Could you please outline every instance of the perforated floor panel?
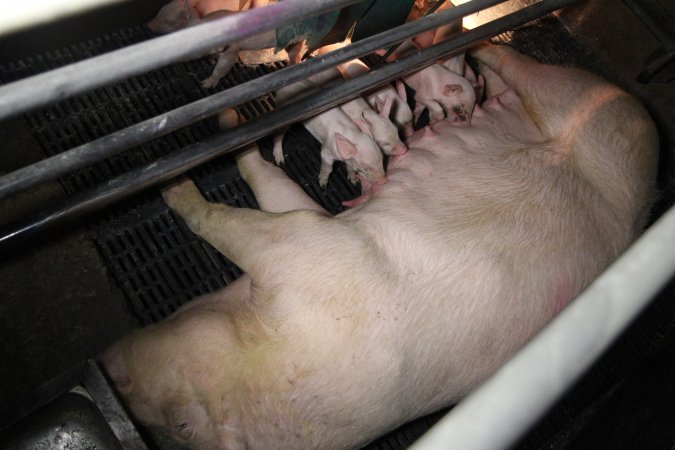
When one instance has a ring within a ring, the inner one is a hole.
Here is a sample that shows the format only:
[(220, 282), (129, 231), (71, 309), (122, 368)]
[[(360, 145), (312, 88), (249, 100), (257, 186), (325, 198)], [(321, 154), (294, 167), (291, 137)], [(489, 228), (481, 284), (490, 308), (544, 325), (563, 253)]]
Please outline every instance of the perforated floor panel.
[[(123, 202), (86, 221), (89, 230), (113, 277), (128, 299), (131, 309), (142, 325), (164, 318), (185, 302), (199, 295), (221, 288), (240, 275), (240, 270), (209, 245), (194, 235), (167, 208), (155, 188)], [(208, 95), (197, 83), (211, 71), (212, 64), (205, 59), (173, 65), (67, 100), (26, 116), (35, 137), (50, 156)], [(535, 432), (527, 437), (518, 448), (563, 448), (580, 424), (578, 416), (596, 405), (597, 391), (606, 392), (639, 363), (642, 356), (672, 330), (673, 306), (661, 305), (653, 312), (650, 320), (614, 359), (606, 360), (598, 367), (595, 381), (580, 387), (562, 409), (558, 408)], [(64, 177), (61, 182), (68, 194), (75, 193), (219, 132), (215, 119), (208, 119)], [(346, 180), (344, 168), (337, 166), (326, 190), (319, 189), (317, 178), (320, 162), (318, 145), (302, 127), (293, 127), (286, 137), (287, 171), (316, 200), (335, 214), (342, 209), (340, 201), (357, 196), (357, 189)], [(122, 31), (60, 50), (0, 67), (0, 80), (4, 83), (138, 42), (153, 36), (143, 28), (139, 27)], [(555, 20), (546, 19), (534, 26), (500, 37), (500, 41), (507, 42), (545, 62), (582, 65), (596, 72), (602, 72)], [(226, 202), (238, 206), (257, 207), (254, 197), (240, 177), (231, 157), (225, 156), (190, 173), (209, 200)], [(413, 422), (370, 445), (372, 449), (406, 448), (440, 417), (440, 413)], [(215, 89), (221, 90), (261, 74), (277, 69), (280, 65), (248, 67), (239, 65)], [(273, 97), (265, 96), (240, 108), (240, 112), (249, 119), (273, 108)]]
[[(169, 210), (155, 189), (127, 200), (88, 221), (89, 228), (116, 281), (127, 297), (134, 313), (143, 325), (165, 317), (191, 298), (223, 287), (241, 274), (239, 269), (206, 243), (192, 234)], [(282, 63), (254, 66), (239, 65), (224, 78), (214, 91), (205, 91), (199, 87), (198, 80), (206, 78), (213, 65), (207, 58), (165, 67), (67, 100), (26, 116), (35, 137), (48, 155), (54, 155), (177, 107), (282, 67)], [(86, 189), (219, 132), (216, 119), (210, 118), (66, 176), (61, 181), (68, 195)], [(293, 127), (286, 137), (287, 167), (289, 174), (331, 212), (340, 212), (342, 200), (356, 196), (356, 188), (346, 180), (344, 168), (338, 166), (325, 191), (320, 189), (316, 180), (320, 164), (315, 141), (302, 127)], [(7, 82), (145, 40), (153, 36), (146, 28), (138, 27), (0, 67), (0, 81)], [(241, 179), (231, 158), (223, 157), (190, 173), (208, 199), (245, 207), (258, 207), (253, 194)], [(248, 120), (270, 110), (274, 103), (272, 96), (267, 95), (239, 107), (240, 111)]]

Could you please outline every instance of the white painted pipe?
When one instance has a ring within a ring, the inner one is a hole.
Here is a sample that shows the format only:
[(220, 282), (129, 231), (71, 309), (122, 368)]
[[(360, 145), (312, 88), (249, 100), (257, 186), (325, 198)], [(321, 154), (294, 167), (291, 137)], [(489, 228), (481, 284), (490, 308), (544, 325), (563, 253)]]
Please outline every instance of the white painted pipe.
[[(152, 39), (116, 50), (46, 72), (0, 86), (0, 120), (33, 109), (38, 108), (73, 95), (170, 64), (204, 54), (208, 50), (270, 30), (298, 22), (307, 18), (357, 3), (363, 0), (286, 0), (277, 3), (209, 21)], [(10, 0), (18, 3), (23, 0)], [(64, 1), (53, 0), (59, 4)]]
[(60, 19), (65, 17), (97, 8), (110, 4), (129, 0), (17, 0), (6, 1), (2, 8), (2, 14), (0, 14), (0, 35), (7, 34), (25, 28)]
[(463, 450), (493, 450), (509, 448), (570, 388), (625, 329), (675, 273), (675, 209), (674, 205), (568, 307), (487, 381), (452, 410), (427, 433), (410, 448), (417, 450), (446, 449)]

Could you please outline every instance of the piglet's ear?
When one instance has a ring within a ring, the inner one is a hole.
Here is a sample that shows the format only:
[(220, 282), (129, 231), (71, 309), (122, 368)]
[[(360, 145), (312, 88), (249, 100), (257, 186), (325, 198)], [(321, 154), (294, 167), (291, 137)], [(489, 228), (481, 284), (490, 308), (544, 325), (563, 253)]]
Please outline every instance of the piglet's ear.
[(463, 52), (459, 54), (451, 57), (442, 62), (442, 66), (449, 70), (458, 75), (463, 75), (464, 71), (465, 57)]
[(384, 102), (384, 103), (381, 108), (378, 108), (379, 112), (380, 115), (385, 118), (389, 118), (391, 111), (392, 106), (393, 104), (393, 100), (390, 96), (386, 96)]
[(375, 101), (375, 106), (374, 104), (375, 109), (378, 113), (383, 109), (384, 105), (384, 101), (378, 96), (377, 95), (374, 99)]
[(396, 90), (400, 98), (405, 102), (407, 101), (407, 94), (404, 83), (400, 80), (396, 80), (395, 85), (396, 86)]
[(358, 127), (361, 132), (369, 136), (372, 136), (370, 125), (367, 121), (363, 115), (362, 114), (362, 118), (359, 118), (353, 119), (354, 124)]
[(355, 145), (348, 139), (339, 133), (335, 133), (335, 139), (336, 149), (342, 160), (353, 158), (357, 153), (357, 149)]

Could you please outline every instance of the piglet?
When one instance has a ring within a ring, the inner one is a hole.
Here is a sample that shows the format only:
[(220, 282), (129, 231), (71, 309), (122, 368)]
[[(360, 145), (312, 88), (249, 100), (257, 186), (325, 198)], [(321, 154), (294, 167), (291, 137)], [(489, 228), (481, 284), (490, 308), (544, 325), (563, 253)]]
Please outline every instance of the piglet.
[[(188, 20), (185, 16), (185, 0), (172, 0), (159, 10), (156, 16), (145, 25), (155, 33), (163, 34), (173, 32), (188, 26)], [(188, 4), (196, 10), (200, 18), (216, 11), (226, 10), (231, 12), (242, 11), (268, 5), (268, 0), (189, 0)]]
[[(259, 50), (274, 47), (276, 38), (276, 30), (270, 30), (222, 47), (212, 50), (209, 54), (217, 54), (217, 62), (210, 76), (199, 83), (202, 88), (209, 89), (215, 87), (221, 78), (227, 74), (237, 61), (239, 51), (244, 50)], [(234, 14), (239, 14), (241, 13), (223, 10), (213, 12), (201, 18), (195, 9), (188, 2), (184, 2), (184, 15), (188, 21), (188, 26), (193, 26), (206, 21), (215, 20)]]
[[(397, 80), (395, 84), (396, 89), (389, 84), (379, 87), (373, 92), (366, 93), (366, 101), (377, 111), (384, 116), (387, 100), (391, 100), (391, 107), (386, 114), (398, 128), (403, 130), (406, 136), (411, 136), (413, 131), (413, 114), (407, 102), (407, 96), (405, 87), (401, 81)], [(359, 60), (353, 60), (337, 66), (345, 79), (353, 78), (368, 72), (369, 68), (364, 63)]]
[(372, 130), (372, 136), (386, 155), (401, 155), (407, 151), (407, 146), (400, 140), (396, 126), (388, 119), (391, 111), (393, 102), (391, 98), (386, 96), (384, 100), (377, 99), (378, 112), (374, 111), (368, 103), (361, 97), (357, 97), (339, 106), (356, 123), (362, 120), (366, 121), (365, 128)]
[(146, 25), (150, 30), (156, 33), (163, 34), (170, 33), (186, 27), (188, 26), (189, 17), (185, 13), (185, 0), (173, 0), (161, 8), (155, 17), (149, 21)]
[[(414, 117), (415, 123), (425, 108), (429, 109), (430, 115), (430, 122), (434, 124), (446, 118), (452, 121), (469, 124), (476, 100), (476, 91), (478, 87), (478, 81), (473, 83), (465, 78), (465, 70), (464, 53), (425, 68), (403, 78), (405, 83), (415, 90), (415, 103)], [(438, 30), (430, 30), (404, 42), (386, 59), (392, 61), (408, 54), (416, 49), (425, 48), (438, 41), (438, 32), (444, 36), (452, 29), (456, 29), (456, 24), (452, 23), (447, 28), (443, 27)]]
[[(377, 113), (362, 97), (358, 96), (353, 99), (341, 104), (340, 107), (362, 130), (368, 130), (375, 140), (383, 152), (387, 155), (399, 155), (405, 153), (407, 149), (406, 145), (400, 140), (397, 128), (389, 118), (393, 103), (392, 99), (388, 97), (382, 100), (375, 102), (378, 108)], [(310, 81), (317, 85), (322, 85), (342, 79), (341, 72), (337, 69), (329, 69), (309, 77)]]
[[(239, 52), (243, 50), (261, 50), (275, 47), (276, 39), (276, 30), (270, 30), (228, 45), (214, 49), (206, 54), (217, 55), (217, 62), (210, 76), (199, 83), (203, 89), (208, 89), (215, 87), (221, 78), (226, 75), (237, 61)], [(197, 25), (203, 22), (222, 18), (239, 12), (225, 9), (213, 11), (203, 16), (189, 1), (172, 2), (165, 6), (167, 13), (160, 12), (162, 20), (156, 18), (147, 25), (153, 30), (159, 32), (169, 32), (181, 28)], [(290, 63), (298, 63), (302, 57), (305, 43), (301, 42), (292, 46), (289, 50)], [(174, 14), (178, 5), (183, 7), (178, 15)], [(259, 3), (254, 2), (254, 6)]]
[[(351, 182), (356, 183), (356, 175), (360, 175), (369, 182), (379, 184), (386, 182), (386, 176), (384, 172), (382, 154), (373, 137), (370, 129), (365, 121), (353, 121), (340, 107), (335, 107), (308, 119), (304, 121), (305, 128), (322, 144), (321, 151), (321, 158), (322, 162), (319, 177), (320, 186), (325, 187), (332, 169), (333, 163), (337, 160), (344, 161), (347, 166)], [(302, 80), (278, 90), (276, 99), (278, 105), (304, 91), (316, 88), (316, 84), (309, 80)], [(283, 139), (283, 134), (279, 134), (274, 137), (274, 145), (273, 154), (278, 165), (284, 162), (282, 145)]]
[(450, 62), (444, 65), (436, 63), (403, 78), (405, 83), (415, 90), (415, 98), (416, 106), (414, 112), (414, 117), (416, 122), (424, 109), (428, 107), (430, 114), (430, 122), (434, 124), (446, 118), (451, 121), (469, 124), (477, 96), (473, 85), (461, 75), (447, 68), (448, 64), (454, 67)]
[[(457, 77), (436, 69), (427, 70), (421, 80), (413, 76), (409, 83), (416, 91), (427, 75), (432, 82), (437, 82), (439, 76), (444, 80), (456, 80), (456, 85), (444, 84), (441, 98), (438, 92), (432, 91), (431, 95), (427, 95), (428, 89), (422, 88), (422, 92), (416, 93), (417, 112), (421, 113), (424, 104), (429, 109), (432, 123), (438, 120), (441, 115), (439, 110), (433, 100), (434, 96), (444, 111), (451, 120), (468, 123), (471, 117), (476, 100), (482, 98), (482, 92), (484, 81), (480, 75), (476, 76), (465, 60), (464, 52), (440, 61), (440, 64)], [(424, 33), (416, 37), (413, 41), (416, 47), (422, 49), (445, 40), (462, 33), (462, 20), (458, 19), (438, 28)], [(438, 8), (437, 13), (453, 7), (452, 2), (446, 2)]]

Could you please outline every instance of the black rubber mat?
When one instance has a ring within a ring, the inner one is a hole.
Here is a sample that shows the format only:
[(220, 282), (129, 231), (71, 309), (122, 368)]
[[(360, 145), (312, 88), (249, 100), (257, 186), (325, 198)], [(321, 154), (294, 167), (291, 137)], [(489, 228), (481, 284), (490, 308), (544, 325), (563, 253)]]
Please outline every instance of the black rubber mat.
[[(155, 189), (133, 197), (88, 220), (88, 227), (114, 279), (125, 294), (134, 313), (142, 325), (164, 318), (185, 302), (199, 295), (221, 288), (240, 275), (240, 270), (209, 245), (191, 233), (180, 219), (170, 212)], [(26, 116), (36, 139), (50, 156), (207, 95), (197, 83), (211, 71), (212, 63), (204, 59), (169, 66), (59, 103)], [(598, 410), (613, 389), (672, 331), (675, 315), (673, 305), (662, 302), (652, 307), (613, 352), (594, 368), (594, 375), (582, 383), (517, 447), (522, 449), (565, 448), (590, 414)], [(64, 177), (61, 181), (67, 193), (75, 193), (219, 132), (215, 119), (208, 119)], [(317, 178), (320, 163), (318, 145), (302, 127), (296, 126), (286, 136), (287, 171), (314, 199), (335, 214), (342, 209), (340, 201), (357, 196), (357, 189), (346, 180), (344, 167), (337, 166), (326, 190), (319, 189)], [(602, 74), (602, 67), (586, 54), (554, 19), (545, 19), (532, 26), (498, 38), (545, 62), (580, 65)], [(147, 39), (153, 35), (139, 26), (53, 52), (0, 67), (0, 81), (7, 82)], [(254, 197), (240, 177), (231, 157), (225, 156), (190, 173), (208, 199), (245, 207), (257, 207)], [(372, 449), (406, 448), (442, 415), (438, 413), (410, 423), (370, 445)], [(215, 90), (220, 90), (274, 69), (281, 65), (249, 67), (238, 65)], [(270, 110), (274, 103), (272, 96), (265, 96), (240, 108), (240, 112), (249, 119)]]

